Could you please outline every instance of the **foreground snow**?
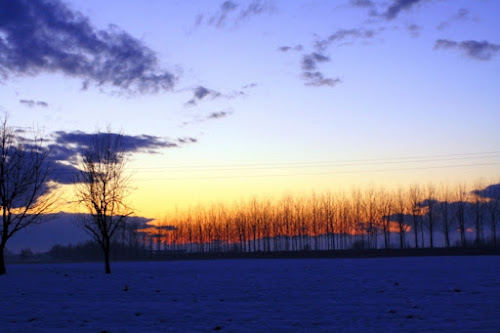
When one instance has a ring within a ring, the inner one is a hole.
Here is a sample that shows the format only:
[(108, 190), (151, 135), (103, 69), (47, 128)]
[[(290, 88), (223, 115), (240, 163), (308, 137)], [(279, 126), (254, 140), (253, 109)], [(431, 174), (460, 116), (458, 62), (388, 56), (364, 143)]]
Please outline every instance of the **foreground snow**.
[(112, 263), (113, 275), (104, 275), (102, 263), (68, 264), (22, 264), (8, 266), (8, 274), (0, 277), (0, 331), (5, 332), (66, 332), (70, 331), (93, 332), (153, 332), (157, 331), (198, 332), (218, 330), (229, 332), (284, 331), (320, 331), (324, 332), (347, 331), (437, 331), (460, 332), (497, 331), (500, 327), (500, 256), (480, 256), (476, 257), (437, 257), (415, 258), (346, 259), (226, 260), (200, 261)]

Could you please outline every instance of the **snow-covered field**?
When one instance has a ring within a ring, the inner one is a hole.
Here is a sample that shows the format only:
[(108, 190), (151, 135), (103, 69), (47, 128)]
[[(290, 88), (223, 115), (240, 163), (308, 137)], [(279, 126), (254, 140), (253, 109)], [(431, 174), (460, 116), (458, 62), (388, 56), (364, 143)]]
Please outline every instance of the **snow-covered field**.
[(237, 332), (378, 332), (395, 331), (500, 332), (500, 256), (478, 256), (474, 257), (432, 257), (361, 259), (290, 259), (179, 261), (167, 262), (132, 262), (112, 263), (113, 275), (104, 275), (102, 263), (58, 264), (20, 264), (7, 266), (8, 274), (0, 277), (0, 332), (7, 332), (204, 332), (214, 331)]

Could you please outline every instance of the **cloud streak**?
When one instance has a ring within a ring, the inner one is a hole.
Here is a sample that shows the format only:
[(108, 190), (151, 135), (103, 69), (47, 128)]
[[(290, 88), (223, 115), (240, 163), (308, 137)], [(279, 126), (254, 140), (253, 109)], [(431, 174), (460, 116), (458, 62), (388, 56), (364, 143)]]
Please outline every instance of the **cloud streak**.
[(471, 18), (469, 10), (465, 8), (461, 8), (455, 14), (439, 24), (436, 29), (443, 30), (447, 28), (452, 24), (456, 22), (473, 20), (475, 19)]
[(218, 28), (225, 28), (231, 21), (234, 25), (241, 21), (266, 13), (270, 13), (273, 11), (273, 7), (266, 1), (254, 0), (250, 2), (245, 6), (237, 2), (230, 0), (222, 2), (218, 9), (218, 11), (211, 15), (207, 15), (201, 14), (197, 16), (195, 25), (199, 26), (204, 24)]
[(109, 85), (132, 93), (158, 92), (172, 89), (176, 78), (173, 74), (160, 68), (156, 54), (137, 39), (115, 26), (111, 26), (104, 30), (99, 30), (92, 26), (88, 18), (77, 12), (72, 10), (59, 0), (41, 0), (37, 1), (21, 0), (1, 0), (0, 5), (0, 77), (5, 80), (12, 76), (26, 75), (30, 76), (45, 72), (52, 73), (62, 73), (82, 80), (84, 89), (93, 84), (100, 86)]
[(468, 57), (475, 60), (488, 61), (492, 59), (500, 50), (500, 44), (491, 43), (485, 40), (483, 41), (470, 40), (458, 42), (456, 41), (445, 39), (440, 39), (435, 41), (434, 48), (436, 50), (448, 49), (455, 50), (460, 50)]
[(328, 48), (331, 44), (335, 43), (342, 42), (347, 39), (370, 39), (376, 36), (376, 32), (372, 30), (360, 29), (339, 29), (329, 36), (327, 38), (316, 41), (314, 46), (318, 50), (322, 51)]
[(278, 49), (277, 50), (284, 53), (291, 51), (301, 51), (303, 50), (303, 46), (299, 44), (298, 44), (294, 46), (284, 46), (278, 47)]
[(22, 99), (18, 101), (20, 102), (19, 103), (28, 107), (32, 108), (36, 106), (47, 108), (48, 107), (48, 103), (43, 101), (39, 101)]

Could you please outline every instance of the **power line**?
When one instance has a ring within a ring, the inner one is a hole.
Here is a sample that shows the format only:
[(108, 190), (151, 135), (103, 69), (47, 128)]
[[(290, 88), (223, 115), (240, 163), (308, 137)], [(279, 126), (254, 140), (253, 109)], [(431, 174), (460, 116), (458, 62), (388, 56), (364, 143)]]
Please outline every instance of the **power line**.
[(350, 174), (366, 173), (389, 172), (410, 171), (432, 169), (458, 168), (462, 167), (481, 166), (487, 166), (500, 165), (500, 162), (496, 163), (483, 163), (452, 165), (436, 166), (416, 167), (384, 169), (368, 170), (342, 171), (321, 172), (313, 173), (276, 174), (258, 175), (247, 175), (219, 176), (197, 177), (163, 178), (135, 179), (138, 181), (174, 181), (197, 180), (227, 179), (254, 178), (283, 177), (312, 176), (327, 175)]
[[(453, 154), (430, 155), (387, 158), (357, 159), (350, 160), (328, 161), (293, 162), (285, 163), (271, 163), (249, 164), (227, 165), (214, 165), (210, 166), (204, 165), (178, 166), (169, 166), (129, 168), (130, 171), (143, 173), (156, 173), (165, 171), (174, 172), (203, 172), (226, 171), (236, 171), (240, 170), (247, 171), (267, 170), (304, 169), (317, 168), (380, 165), (388, 164), (395, 165), (422, 163), (432, 163), (465, 160), (475, 161), (479, 160), (500, 158), (500, 151), (493, 151), (489, 152), (484, 152)], [(447, 166), (430, 166), (420, 167), (416, 166), (412, 167), (395, 169), (388, 169), (393, 171), (404, 170), (409, 170), (425, 168), (440, 168), (464, 166), (475, 165), (489, 165), (486, 163), (478, 164), (466, 164)], [(54, 167), (54, 171), (58, 171), (59, 174), (72, 174), (74, 171), (63, 168)], [(494, 161), (488, 164), (497, 164)], [(353, 171), (345, 171), (349, 174)], [(361, 171), (364, 172), (375, 172), (373, 171)]]
[[(453, 158), (419, 159), (400, 161), (395, 161), (365, 162), (314, 162), (294, 163), (274, 164), (270, 164), (266, 166), (253, 165), (226, 167), (208, 167), (204, 168), (201, 166), (198, 168), (178, 167), (158, 167), (154, 169), (144, 168), (136, 168), (130, 169), (135, 171), (154, 172), (161, 172), (167, 170), (174, 172), (183, 172), (187, 171), (194, 172), (217, 171), (255, 170), (289, 169), (313, 168), (326, 167), (336, 167), (359, 166), (371, 165), (392, 164), (392, 165), (397, 164), (423, 163), (430, 162), (444, 162), (456, 160), (471, 160), (471, 157), (455, 157)], [(500, 155), (489, 155), (491, 156), (474, 157), (474, 159), (496, 158), (500, 158)]]

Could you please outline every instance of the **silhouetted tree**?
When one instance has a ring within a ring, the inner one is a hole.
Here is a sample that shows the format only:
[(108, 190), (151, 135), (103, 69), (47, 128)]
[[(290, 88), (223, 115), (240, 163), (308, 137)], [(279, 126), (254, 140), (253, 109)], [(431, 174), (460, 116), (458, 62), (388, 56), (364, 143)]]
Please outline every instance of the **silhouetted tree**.
[(492, 246), (497, 247), (497, 237), (496, 228), (499, 216), (500, 216), (500, 184), (494, 184), (496, 185), (491, 185), (486, 188), (483, 195), (487, 200), (487, 207), (489, 215), (489, 224), (491, 236), (491, 242)]
[[(483, 243), (484, 235), (483, 230), (484, 225), (485, 201), (482, 196), (477, 194), (477, 190), (470, 193), (473, 197), (472, 204), (472, 209), (474, 217), (474, 223), (476, 236), (474, 242), (476, 246), (481, 246)], [(475, 189), (480, 189), (484, 188), (484, 184), (481, 180), (475, 183)]]
[(397, 206), (398, 212), (397, 217), (399, 236), (399, 242), (400, 248), (404, 248), (405, 244), (405, 232), (404, 217), (406, 210), (406, 204), (404, 194), (402, 188), (398, 188), (397, 195)]
[(424, 202), (423, 206), (427, 207), (426, 213), (428, 230), (429, 230), (429, 234), (430, 248), (434, 248), (434, 231), (436, 216), (436, 211), (437, 201), (435, 195), (436, 193), (434, 185), (430, 184), (427, 187), (427, 197)]
[(457, 198), (456, 207), (456, 220), (457, 218), (460, 234), (460, 241), (461, 247), (466, 247), (465, 227), (466, 213), (466, 209), (467, 205), (466, 201), (466, 186), (463, 182), (457, 185), (456, 200)]
[(390, 222), (391, 224), (390, 218), (393, 212), (394, 206), (394, 200), (391, 194), (390, 194), (385, 191), (381, 192), (381, 201), (382, 227), (384, 239), (384, 245), (386, 249), (390, 247), (390, 239), (391, 227)]
[[(414, 230), (413, 228), (415, 244), (415, 248), (419, 248), (418, 240), (418, 236), (419, 228), (421, 221), (421, 209), (420, 205), (421, 199), (420, 187), (416, 185), (410, 186), (409, 195), (410, 205), (411, 209), (411, 213), (413, 224)], [(423, 234), (421, 239), (422, 243), (423, 243)]]
[(125, 175), (126, 157), (123, 140), (123, 135), (112, 133), (108, 128), (108, 132), (98, 132), (92, 136), (90, 141), (81, 154), (79, 164), (80, 172), (75, 183), (77, 203), (90, 213), (80, 220), (80, 226), (98, 242), (104, 254), (105, 270), (107, 274), (111, 273), (110, 266), (110, 248), (113, 236), (120, 226), (126, 222), (126, 218), (134, 212), (126, 205), (125, 201), (129, 188), (129, 178)]
[(449, 189), (447, 185), (443, 185), (440, 190), (441, 192), (439, 204), (439, 209), (440, 213), (445, 243), (445, 247), (448, 248), (450, 247), (450, 227), (451, 222), (450, 217), (451, 217), (450, 212), (450, 193)]
[(7, 125), (7, 117), (5, 117), (0, 126), (0, 206), (2, 217), (0, 228), (0, 275), (6, 274), (4, 251), (7, 241), (17, 232), (33, 224), (43, 222), (43, 215), (50, 212), (57, 201), (57, 197), (53, 195), (54, 186), (49, 179), (52, 168), (49, 159), (49, 150), (44, 147), (43, 140), (35, 134), (33, 139), (27, 139), (22, 137), (12, 128)]

